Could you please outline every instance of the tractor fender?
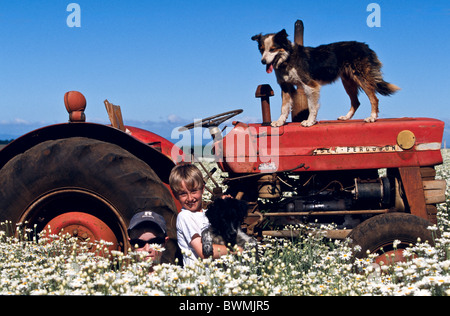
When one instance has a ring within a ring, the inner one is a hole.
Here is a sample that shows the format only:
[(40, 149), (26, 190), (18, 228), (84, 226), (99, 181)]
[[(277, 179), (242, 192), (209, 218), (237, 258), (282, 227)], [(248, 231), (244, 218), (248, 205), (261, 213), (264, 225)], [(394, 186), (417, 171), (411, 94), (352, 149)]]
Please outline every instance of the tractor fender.
[[(175, 161), (183, 159), (177, 156), (175, 160), (171, 160), (169, 149), (172, 143), (165, 139), (153, 133), (147, 132), (147, 137), (151, 136), (153, 140), (146, 143), (131, 135), (118, 129), (105, 125), (94, 123), (80, 122), (74, 123), (72, 122), (52, 125), (37, 129), (18, 138), (9, 144), (0, 151), (0, 169), (10, 160), (19, 154), (23, 153), (38, 144), (46, 141), (76, 137), (84, 137), (114, 144), (126, 150), (149, 165), (163, 182), (167, 185), (171, 169), (175, 166)], [(157, 143), (157, 146), (152, 146), (153, 143)]]

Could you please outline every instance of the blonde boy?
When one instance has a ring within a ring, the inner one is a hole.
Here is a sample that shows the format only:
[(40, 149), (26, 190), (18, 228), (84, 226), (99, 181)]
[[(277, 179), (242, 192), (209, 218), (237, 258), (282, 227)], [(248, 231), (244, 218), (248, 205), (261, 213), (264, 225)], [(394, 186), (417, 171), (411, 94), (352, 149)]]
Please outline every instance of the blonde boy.
[[(209, 223), (202, 206), (202, 199), (204, 188), (204, 184), (203, 177), (200, 170), (194, 164), (179, 164), (172, 169), (169, 179), (170, 186), (175, 196), (179, 201), (182, 207), (181, 211), (178, 215), (176, 224), (178, 244), (183, 254), (183, 262), (184, 266), (190, 265), (196, 261), (199, 257), (204, 259), (202, 248), (201, 235), (202, 231), (208, 227)], [(218, 245), (213, 245), (213, 258), (217, 258), (221, 255), (226, 254), (227, 250), (226, 246)]]

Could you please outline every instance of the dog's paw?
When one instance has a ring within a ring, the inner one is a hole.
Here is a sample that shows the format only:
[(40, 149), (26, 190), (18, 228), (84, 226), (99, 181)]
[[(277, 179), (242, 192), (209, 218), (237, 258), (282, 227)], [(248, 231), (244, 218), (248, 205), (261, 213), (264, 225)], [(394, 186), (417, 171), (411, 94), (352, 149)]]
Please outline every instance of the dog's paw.
[(202, 251), (203, 255), (205, 258), (209, 258), (209, 257), (213, 256), (213, 248), (212, 244), (202, 244)]
[(371, 117), (369, 117), (363, 120), (368, 123), (372, 123), (376, 121), (378, 119), (375, 117), (369, 116)]
[(283, 120), (276, 120), (278, 121), (273, 121), (271, 124), (272, 127), (279, 127), (283, 125), (284, 125), (285, 121)]
[(213, 239), (212, 241), (213, 236), (210, 230), (211, 229), (207, 229), (203, 231), (201, 236), (202, 246), (202, 251), (205, 258), (207, 258), (213, 255)]
[(308, 127), (312, 126), (318, 122), (316, 121), (305, 120), (301, 122), (301, 125), (304, 127)]
[(336, 119), (340, 120), (344, 120), (343, 121), (351, 119), (345, 115), (339, 117)]

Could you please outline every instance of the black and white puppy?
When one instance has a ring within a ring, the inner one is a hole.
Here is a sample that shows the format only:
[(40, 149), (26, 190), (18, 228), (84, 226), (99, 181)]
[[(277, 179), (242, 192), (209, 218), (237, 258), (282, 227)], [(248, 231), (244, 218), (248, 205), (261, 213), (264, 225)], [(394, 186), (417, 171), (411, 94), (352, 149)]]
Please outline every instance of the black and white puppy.
[(247, 214), (248, 210), (247, 202), (231, 198), (218, 198), (206, 209), (206, 216), (210, 222), (210, 226), (202, 232), (202, 248), (203, 254), (206, 258), (213, 255), (213, 244), (225, 245), (231, 249), (236, 245), (244, 248), (248, 244), (255, 245), (257, 242), (255, 238), (249, 236), (242, 231), (241, 226)]

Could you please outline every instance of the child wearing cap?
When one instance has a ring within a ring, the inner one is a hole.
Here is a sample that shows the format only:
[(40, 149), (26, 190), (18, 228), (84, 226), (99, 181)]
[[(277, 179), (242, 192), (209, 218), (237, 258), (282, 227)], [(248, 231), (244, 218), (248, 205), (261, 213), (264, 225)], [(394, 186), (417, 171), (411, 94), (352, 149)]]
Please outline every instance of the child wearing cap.
[(142, 211), (135, 214), (130, 221), (128, 232), (129, 239), (131, 246), (135, 248), (136, 251), (144, 251), (148, 253), (144, 260), (151, 260), (155, 264), (159, 264), (162, 256), (163, 248), (168, 240), (166, 222), (162, 216), (152, 211)]
[[(202, 249), (201, 232), (209, 226), (209, 222), (205, 214), (202, 203), (202, 199), (204, 188), (204, 184), (203, 177), (200, 170), (194, 164), (179, 164), (172, 169), (169, 179), (170, 186), (175, 196), (179, 201), (182, 207), (181, 211), (178, 215), (176, 224), (178, 244), (183, 254), (183, 263), (185, 266), (190, 265), (196, 261), (198, 257), (204, 258)], [(212, 246), (214, 250), (213, 255), (214, 260), (222, 255), (227, 254), (227, 250), (226, 246), (216, 244)]]

